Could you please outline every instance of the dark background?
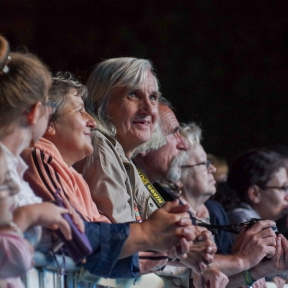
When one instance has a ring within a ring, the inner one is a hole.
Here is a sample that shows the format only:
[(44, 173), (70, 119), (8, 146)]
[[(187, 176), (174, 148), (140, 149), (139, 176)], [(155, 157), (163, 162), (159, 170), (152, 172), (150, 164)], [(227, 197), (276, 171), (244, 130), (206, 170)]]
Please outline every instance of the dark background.
[(288, 84), (287, 80), (288, 72), (287, 60), (288, 36), (287, 1), (240, 1), (227, 0), (223, 1), (211, 0), (160, 1), (98, 0), (65, 1), (43, 0), (0, 0), (0, 31), (10, 42), (13, 50), (20, 49), (18, 45), (24, 45), (32, 52), (37, 54), (50, 68), (53, 72), (69, 70), (85, 80), (94, 65), (103, 59), (122, 56), (132, 56), (151, 59), (156, 68), (160, 81), (162, 94), (173, 102), (178, 119), (183, 122), (193, 120), (201, 123), (204, 130), (204, 146), (207, 151), (226, 158), (230, 161), (240, 152), (248, 148), (280, 144), (288, 145), (288, 106), (287, 100)]

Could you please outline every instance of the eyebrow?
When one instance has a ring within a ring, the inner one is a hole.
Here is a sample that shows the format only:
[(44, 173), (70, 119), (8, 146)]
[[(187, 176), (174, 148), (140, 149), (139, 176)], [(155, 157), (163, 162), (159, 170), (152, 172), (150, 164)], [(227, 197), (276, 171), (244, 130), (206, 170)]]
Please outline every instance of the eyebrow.
[(179, 131), (179, 127), (178, 126), (169, 131), (168, 135), (171, 135)]

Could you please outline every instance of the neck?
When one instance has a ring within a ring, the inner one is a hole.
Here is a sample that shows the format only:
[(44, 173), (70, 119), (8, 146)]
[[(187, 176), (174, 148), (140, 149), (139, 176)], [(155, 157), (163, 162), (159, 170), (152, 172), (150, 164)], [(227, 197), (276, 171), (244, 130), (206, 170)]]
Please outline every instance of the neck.
[(128, 159), (132, 159), (130, 158), (132, 157), (134, 152), (135, 152), (135, 150), (138, 146), (135, 147), (135, 146), (130, 143), (124, 143), (127, 141), (121, 141), (123, 140), (118, 137), (117, 138), (117, 133), (115, 139), (119, 142), (123, 149), (125, 155)]
[(193, 210), (197, 212), (200, 207), (205, 203), (205, 201), (209, 199), (209, 197), (205, 195), (197, 196), (196, 197), (191, 195), (185, 191), (183, 189), (183, 198), (189, 203)]
[(14, 129), (13, 132), (8, 135), (5, 136), (0, 140), (2, 144), (6, 146), (9, 151), (16, 157), (20, 157), (19, 156), (23, 150), (29, 146), (31, 138), (31, 136), (29, 137), (25, 131), (21, 129)]
[(143, 171), (143, 172), (147, 177), (150, 181), (152, 183), (157, 182), (155, 181), (160, 180), (161, 177), (158, 176), (153, 169), (150, 169), (149, 165), (146, 165), (145, 157), (142, 157), (140, 154), (133, 159), (133, 161), (138, 168)]

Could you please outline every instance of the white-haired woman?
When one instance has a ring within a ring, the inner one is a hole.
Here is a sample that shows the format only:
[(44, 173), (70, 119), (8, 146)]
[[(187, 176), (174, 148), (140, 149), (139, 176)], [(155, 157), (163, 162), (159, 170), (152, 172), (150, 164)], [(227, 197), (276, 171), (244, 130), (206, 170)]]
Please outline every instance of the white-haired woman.
[(124, 222), (145, 219), (157, 208), (146, 189), (142, 184), (131, 158), (136, 149), (150, 139), (158, 120), (158, 102), (160, 95), (158, 82), (153, 70), (152, 64), (148, 60), (133, 58), (116, 58), (103, 61), (93, 70), (87, 83), (89, 94), (85, 103), (87, 110), (96, 120), (98, 127), (92, 138), (94, 149), (93, 156), (75, 165), (77, 171), (82, 173), (90, 188), (93, 200), (97, 203), (98, 207), (112, 222)]

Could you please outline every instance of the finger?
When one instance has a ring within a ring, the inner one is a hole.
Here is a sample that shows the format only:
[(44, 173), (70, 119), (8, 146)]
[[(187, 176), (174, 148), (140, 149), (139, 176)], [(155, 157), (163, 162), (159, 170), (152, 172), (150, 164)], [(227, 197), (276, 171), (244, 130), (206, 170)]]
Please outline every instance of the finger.
[(268, 227), (270, 228), (265, 228), (259, 232), (258, 231), (259, 235), (261, 235), (262, 238), (272, 237), (276, 237), (276, 235), (274, 231), (273, 232), (272, 228)]
[(272, 246), (275, 247), (276, 245), (276, 239), (278, 238), (274, 237), (269, 237), (259, 240), (262, 242), (259, 242), (260, 244), (268, 246)]
[(179, 206), (179, 200), (177, 199), (173, 201), (169, 201), (167, 202), (160, 208), (158, 209), (162, 209), (166, 211), (167, 212), (169, 212), (172, 208), (177, 206), (178, 204)]
[(169, 213), (181, 213), (186, 212), (190, 209), (190, 205), (188, 204), (184, 204), (186, 205), (179, 205), (175, 206), (170, 209)]
[(206, 230), (204, 231), (201, 232), (201, 233), (197, 238), (198, 241), (205, 241), (212, 238), (212, 233), (210, 231)]
[(214, 260), (214, 256), (210, 254), (205, 254), (204, 257), (205, 261), (206, 259), (205, 264), (209, 264), (208, 265), (212, 263)]
[(69, 210), (70, 210), (71, 205), (67, 198), (66, 197), (62, 197), (62, 200), (65, 207)]
[(69, 210), (66, 208), (61, 207), (57, 206), (56, 207), (57, 209), (60, 214), (65, 214), (69, 213)]
[(266, 228), (269, 228), (274, 226), (277, 224), (273, 221), (269, 220), (261, 220), (251, 226), (247, 230), (251, 231), (258, 232)]
[[(199, 265), (200, 272), (204, 272), (207, 268), (207, 266), (204, 262), (200, 262)], [(196, 273), (198, 272), (196, 271), (195, 271)], [(199, 270), (198, 273), (199, 275)]]
[(183, 214), (187, 216), (182, 218), (178, 221), (178, 225), (183, 226), (188, 226), (192, 225), (192, 221), (188, 215), (189, 214), (184, 213), (186, 214)]
[(72, 240), (72, 235), (70, 226), (68, 222), (63, 218), (59, 221), (58, 226), (59, 228), (66, 240)]
[(271, 246), (267, 246), (266, 255), (266, 256), (268, 259), (272, 258), (275, 254), (276, 248)]
[(196, 237), (194, 236), (196, 236), (194, 232), (194, 226), (190, 226), (188, 227), (184, 227), (186, 228), (182, 229), (182, 236), (186, 238), (190, 243), (195, 240)]
[(284, 256), (287, 257), (288, 253), (288, 242), (286, 238), (281, 234), (278, 236), (281, 237), (281, 244), (282, 248), (284, 251)]
[(85, 225), (84, 221), (77, 212), (79, 218), (78, 223), (78, 225), (77, 226), (80, 231), (80, 232), (84, 233), (85, 231)]
[(180, 245), (180, 254), (187, 254), (190, 250), (191, 242), (186, 240), (185, 238), (181, 238), (179, 243)]

